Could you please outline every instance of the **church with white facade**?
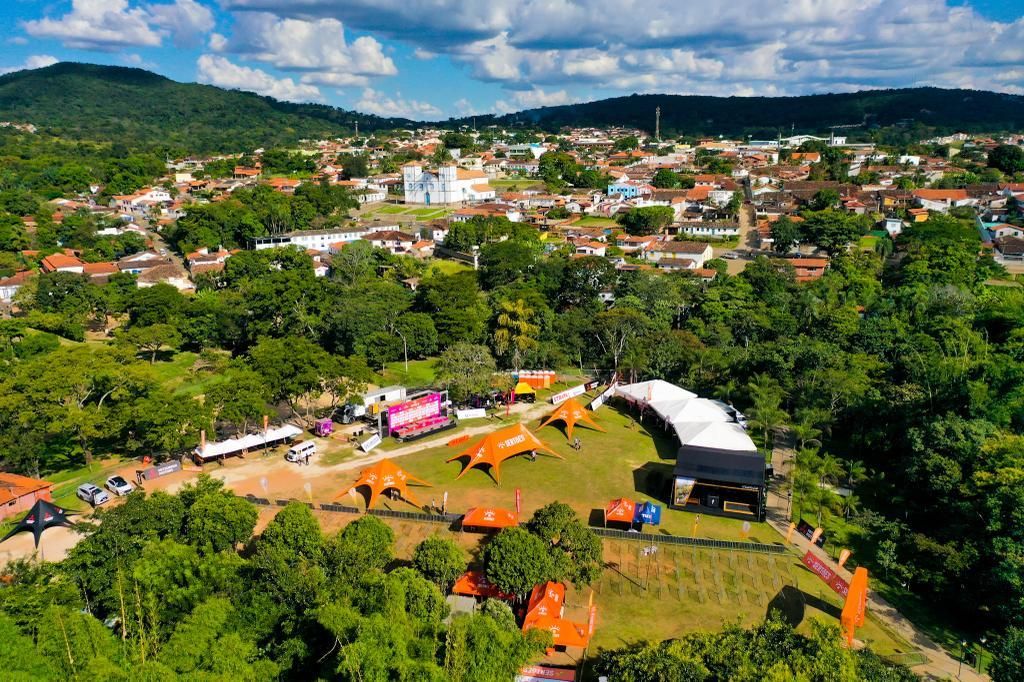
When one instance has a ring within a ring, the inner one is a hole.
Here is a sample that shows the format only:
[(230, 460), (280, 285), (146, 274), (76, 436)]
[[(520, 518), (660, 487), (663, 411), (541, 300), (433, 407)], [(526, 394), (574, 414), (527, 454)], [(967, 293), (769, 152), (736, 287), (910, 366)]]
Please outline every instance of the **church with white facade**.
[(482, 171), (462, 169), (453, 163), (441, 165), (435, 169), (427, 168), (417, 162), (410, 162), (403, 165), (404, 198), (407, 204), (447, 204), (470, 203), (495, 199), (495, 190), (490, 187), (487, 174)]

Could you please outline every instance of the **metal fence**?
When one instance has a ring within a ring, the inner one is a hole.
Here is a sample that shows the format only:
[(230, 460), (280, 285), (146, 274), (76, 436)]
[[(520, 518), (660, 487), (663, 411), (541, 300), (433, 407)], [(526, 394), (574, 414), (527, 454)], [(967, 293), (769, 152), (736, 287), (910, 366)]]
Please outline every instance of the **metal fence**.
[[(631, 532), (592, 526), (590, 528), (596, 535), (607, 538), (643, 542), (649, 544), (664, 544), (690, 546), (700, 548), (750, 552), (764, 554), (786, 554), (786, 547), (780, 544), (768, 544), (756, 542), (743, 542), (658, 534)], [(382, 509), (370, 509), (368, 513), (375, 516), (420, 522), (452, 524), (462, 518), (462, 514), (427, 514), (419, 512), (407, 512)], [(249, 495), (244, 498), (256, 505), (283, 507), (295, 501), (316, 510), (317, 505), (295, 499), (287, 500), (281, 499), (273, 500)], [(358, 507), (326, 503), (320, 503), (318, 508), (323, 511), (356, 514), (364, 513)]]

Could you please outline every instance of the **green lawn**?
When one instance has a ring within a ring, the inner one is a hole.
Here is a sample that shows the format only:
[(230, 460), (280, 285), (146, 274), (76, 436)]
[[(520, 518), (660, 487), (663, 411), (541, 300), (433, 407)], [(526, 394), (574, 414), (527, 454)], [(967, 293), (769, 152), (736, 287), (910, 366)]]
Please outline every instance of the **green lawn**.
[(612, 219), (600, 217), (586, 216), (573, 223), (572, 226), (585, 227), (617, 227), (618, 223)]
[(491, 179), (488, 183), (497, 191), (519, 191), (529, 189), (543, 188), (543, 183), (536, 179), (523, 177), (507, 177), (509, 178)]
[[(657, 427), (652, 433), (615, 408), (606, 407), (595, 413), (594, 418), (607, 432), (601, 433), (581, 426), (573, 434), (583, 442), (579, 453), (570, 447), (562, 430), (553, 426), (538, 430), (538, 421), (527, 425), (564, 460), (539, 454), (536, 463), (523, 456), (510, 459), (501, 468), (501, 487), (495, 483), (486, 470), (474, 469), (456, 481), (462, 464), (444, 461), (469, 444), (455, 448), (441, 447), (401, 457), (402, 466), (415, 476), (433, 483), (435, 488), (449, 492), (449, 509), (462, 510), (482, 504), (510, 507), (514, 504), (514, 489), (521, 488), (524, 514), (555, 500), (566, 502), (591, 523), (602, 523), (601, 512), (610, 500), (623, 497), (639, 501), (651, 500), (665, 502), (675, 454), (675, 447), (669, 435)], [(697, 531), (698, 536), (732, 540), (741, 540), (741, 521), (702, 515)], [(693, 534), (695, 515), (666, 509), (658, 532), (689, 536)], [(780, 542), (778, 535), (764, 524), (754, 524), (750, 539), (763, 542)], [(537, 400), (542, 400), (551, 391), (542, 391)]]
[(404, 361), (393, 362), (388, 364), (385, 371), (381, 375), (381, 385), (390, 385), (399, 384), (407, 386), (425, 386), (433, 384), (435, 377), (435, 369), (436, 359), (430, 358), (422, 360), (409, 360), (407, 372)]
[(389, 214), (399, 214), (407, 212), (407, 207), (403, 205), (386, 205), (374, 210), (374, 213)]
[(199, 358), (198, 354), (191, 352), (182, 352), (175, 355), (171, 360), (165, 361), (159, 360), (149, 367), (158, 381), (177, 395), (184, 397), (195, 397), (204, 393), (211, 387), (223, 381), (223, 375), (211, 369), (205, 369), (200, 365), (196, 365)]
[(429, 270), (436, 270), (441, 273), (448, 275), (466, 271), (472, 270), (472, 266), (466, 263), (459, 261), (440, 259), (435, 259), (430, 262)]

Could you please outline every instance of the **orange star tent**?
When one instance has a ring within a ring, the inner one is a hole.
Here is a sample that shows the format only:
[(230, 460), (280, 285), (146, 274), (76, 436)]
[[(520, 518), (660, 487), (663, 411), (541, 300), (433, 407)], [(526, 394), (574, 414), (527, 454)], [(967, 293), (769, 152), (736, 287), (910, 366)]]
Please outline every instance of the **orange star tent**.
[(384, 459), (361, 472), (358, 480), (339, 497), (363, 486), (369, 488), (368, 509), (372, 507), (380, 494), (389, 489), (396, 489), (403, 499), (418, 505), (407, 487), (411, 481), (423, 485), (429, 486), (432, 485), (411, 475), (388, 459)]
[(622, 498), (611, 501), (605, 510), (605, 526), (609, 521), (633, 524), (635, 509), (635, 502)]
[(556, 421), (561, 421), (565, 423), (567, 439), (571, 440), (574, 426), (578, 423), (582, 422), (599, 431), (605, 432), (589, 415), (582, 405), (574, 398), (569, 398), (556, 408), (541, 426), (542, 428)]
[(470, 509), (463, 515), (462, 524), (463, 528), (468, 527), (499, 529), (518, 525), (518, 516), (514, 511), (498, 508), (480, 507)]
[(559, 459), (564, 459), (549, 448), (521, 423), (510, 426), (487, 435), (481, 440), (460, 453), (448, 459), (447, 463), (466, 457), (470, 459), (457, 478), (461, 478), (469, 470), (482, 465), (489, 465), (494, 473), (495, 480), (500, 484), (500, 464), (507, 459), (526, 452), (542, 450)]

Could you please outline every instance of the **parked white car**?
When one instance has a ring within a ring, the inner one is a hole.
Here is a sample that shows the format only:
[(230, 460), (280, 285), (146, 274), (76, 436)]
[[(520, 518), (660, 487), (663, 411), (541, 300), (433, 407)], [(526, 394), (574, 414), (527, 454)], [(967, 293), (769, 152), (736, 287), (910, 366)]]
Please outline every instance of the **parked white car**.
[(101, 505), (109, 501), (110, 497), (106, 492), (95, 485), (90, 483), (86, 483), (79, 486), (76, 492), (77, 496), (94, 507)]
[(135, 485), (118, 475), (114, 475), (107, 479), (105, 486), (109, 491), (118, 496), (123, 496), (127, 495), (135, 490)]
[(305, 461), (316, 453), (316, 443), (313, 441), (298, 441), (290, 447), (285, 456), (286, 460), (290, 462), (300, 463)]

